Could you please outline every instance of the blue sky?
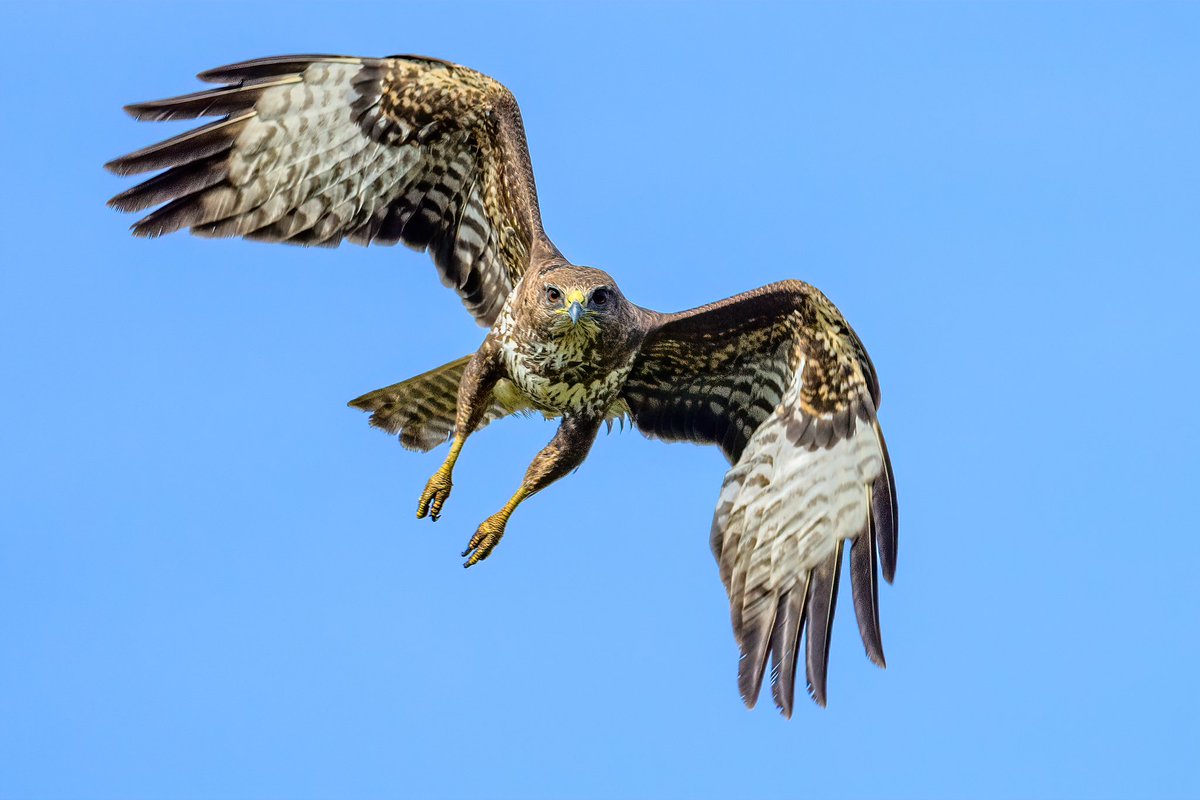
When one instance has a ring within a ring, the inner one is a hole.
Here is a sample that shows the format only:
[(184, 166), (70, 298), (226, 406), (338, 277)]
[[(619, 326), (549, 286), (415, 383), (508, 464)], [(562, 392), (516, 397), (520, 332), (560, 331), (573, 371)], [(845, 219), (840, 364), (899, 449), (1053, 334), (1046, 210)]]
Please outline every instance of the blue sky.
[[(7, 798), (392, 797), (1179, 797), (1199, 795), (1196, 590), (1197, 376), (1200, 5), (1042, 3), (696, 6), (352, 4), (26, 5), (9, 10), (0, 55), (6, 76), (4, 238), (0, 274), (0, 526), (0, 796)], [(469, 442), (442, 522), (414, 520), (415, 499), (442, 454), (409, 454), (344, 405), (348, 399), (473, 351), (482, 336), (424, 257), (402, 248), (315, 250), (185, 237), (137, 241), (103, 201), (127, 185), (99, 165), (177, 129), (131, 122), (120, 105), (195, 90), (195, 71), (252, 56), (311, 51), (437, 55), (484, 70), (511, 86), (523, 108), (548, 231), (569, 258), (608, 269), (636, 303), (678, 310), (791, 276), (815, 283), (839, 305), (866, 342), (879, 371), (902, 511), (897, 583), (881, 591), (887, 671), (864, 658), (846, 596), (834, 630), (828, 710), (803, 701), (789, 723), (764, 704), (747, 713), (736, 694), (736, 650), (707, 532), (725, 463), (715, 450), (647, 441), (634, 432), (602, 437), (583, 468), (522, 507), (493, 559), (468, 572), (457, 557), (475, 526), (501, 504), (553, 427), (535, 419), (500, 422)]]

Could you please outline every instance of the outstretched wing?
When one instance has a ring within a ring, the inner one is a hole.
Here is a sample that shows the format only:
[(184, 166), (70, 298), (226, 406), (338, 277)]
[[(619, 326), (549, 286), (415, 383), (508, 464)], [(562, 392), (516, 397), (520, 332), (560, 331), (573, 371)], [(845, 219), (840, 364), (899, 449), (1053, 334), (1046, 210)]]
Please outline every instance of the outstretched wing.
[(636, 426), (650, 437), (718, 444), (733, 465), (724, 480), (712, 526), (712, 548), (729, 595), (734, 632), (740, 648), (739, 687), (747, 706), (756, 702), (769, 654), (774, 700), (786, 717), (792, 713), (796, 663), (802, 629), (806, 631), (806, 671), (810, 693), (821, 706), (826, 703), (826, 672), (844, 540), (851, 540), (851, 579), (856, 614), (868, 658), (883, 667), (878, 610), (877, 565), (890, 583), (895, 570), (897, 521), (894, 480), (876, 413), (880, 398), (875, 372), (860, 341), (835, 307), (816, 288), (790, 280), (684, 313), (664, 316), (647, 336), (624, 390)]
[(557, 253), (543, 231), (521, 117), (513, 95), (499, 82), (467, 68), (427, 57), (399, 56), (380, 59), (333, 56), (281, 56), (244, 62), (200, 73), (201, 80), (227, 84), (217, 89), (125, 107), (138, 120), (169, 120), (219, 116), (216, 121), (107, 163), (107, 168), (121, 175), (166, 170), (108, 201), (122, 211), (139, 211), (165, 203), (132, 226), (138, 236), (157, 236), (188, 227), (195, 234), (336, 247), (344, 238), (359, 244), (402, 242), (419, 250), (429, 249), (444, 283), (455, 288), (479, 323), (489, 326), (534, 255)]

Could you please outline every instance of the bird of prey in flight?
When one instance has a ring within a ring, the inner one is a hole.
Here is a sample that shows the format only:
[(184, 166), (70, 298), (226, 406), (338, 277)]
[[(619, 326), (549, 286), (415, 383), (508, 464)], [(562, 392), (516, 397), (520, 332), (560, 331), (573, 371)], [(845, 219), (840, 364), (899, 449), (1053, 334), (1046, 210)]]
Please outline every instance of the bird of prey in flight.
[(350, 402), (409, 448), (427, 451), (450, 439), (449, 453), (420, 496), (416, 516), (437, 520), (451, 492), (453, 468), (468, 437), (493, 420), (527, 410), (562, 419), (554, 437), (533, 460), (509, 502), (479, 526), (463, 554), (469, 567), (493, 554), (517, 505), (583, 463), (602, 424), (627, 418), (647, 437), (718, 445), (731, 465), (724, 478), (711, 528), (711, 546), (730, 601), (733, 630), (741, 652), (738, 681), (742, 699), (753, 708), (770, 659), (773, 699), (785, 716), (791, 716), (802, 631), (808, 692), (824, 706), (828, 655), (845, 541), (850, 541), (850, 575), (855, 613), (868, 658), (883, 667), (878, 606), (878, 574), (892, 581), (897, 555), (897, 508), (893, 475), (877, 415), (881, 397), (876, 373), (861, 341), (833, 304), (818, 289), (797, 280), (779, 282), (692, 310), (664, 314), (634, 305), (605, 271), (568, 262), (543, 229), (522, 120), (514, 97), (503, 85), (476, 71), (438, 59), (410, 56), (380, 58), (306, 55), (256, 59), (199, 73), (199, 79), (220, 85), (207, 91), (125, 107), (138, 120), (174, 120), (216, 116), (216, 121), (111, 161), (106, 167), (117, 174), (158, 173), (112, 198), (109, 205), (130, 213), (158, 207), (133, 225), (135, 235), (155, 237), (187, 227), (196, 235), (326, 246), (401, 243), (430, 253), (442, 280), (488, 332), (477, 352)]

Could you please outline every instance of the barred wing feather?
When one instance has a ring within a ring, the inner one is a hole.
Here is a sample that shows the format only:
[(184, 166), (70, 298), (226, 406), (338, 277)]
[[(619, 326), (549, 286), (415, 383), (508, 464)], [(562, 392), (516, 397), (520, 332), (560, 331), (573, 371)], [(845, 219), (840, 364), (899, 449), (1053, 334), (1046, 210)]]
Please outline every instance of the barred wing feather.
[(506, 297), (535, 256), (557, 253), (543, 231), (520, 111), (511, 93), (498, 82), (473, 70), (436, 59), (405, 55), (381, 59), (338, 56), (283, 56), (244, 62), (201, 73), (201, 80), (227, 84), (216, 89), (125, 107), (139, 120), (169, 120), (216, 116), (222, 119), (109, 162), (107, 168), (121, 175), (166, 170), (111, 199), (110, 205), (127, 212), (161, 206), (132, 226), (138, 236), (157, 236), (186, 228), (201, 236), (234, 237), (308, 245), (335, 246), (345, 239), (358, 244), (404, 244), (430, 252), (444, 283), (454, 288), (480, 324), (491, 325)]
[(712, 525), (712, 548), (730, 599), (733, 628), (741, 653), (739, 688), (747, 706), (756, 703), (768, 659), (772, 662), (771, 682), (775, 703), (787, 717), (792, 714), (795, 676), (802, 630), (805, 637), (805, 668), (810, 695), (824, 706), (831, 627), (836, 604), (844, 541), (851, 540), (851, 593), (868, 658), (884, 666), (879, 624), (877, 575), (880, 567), (890, 582), (895, 568), (897, 515), (891, 466), (876, 415), (879, 393), (874, 370), (860, 341), (836, 309), (817, 289), (791, 280), (687, 312), (663, 317), (647, 338), (626, 386), (626, 399), (637, 427), (650, 437), (718, 444), (732, 463), (722, 487)]

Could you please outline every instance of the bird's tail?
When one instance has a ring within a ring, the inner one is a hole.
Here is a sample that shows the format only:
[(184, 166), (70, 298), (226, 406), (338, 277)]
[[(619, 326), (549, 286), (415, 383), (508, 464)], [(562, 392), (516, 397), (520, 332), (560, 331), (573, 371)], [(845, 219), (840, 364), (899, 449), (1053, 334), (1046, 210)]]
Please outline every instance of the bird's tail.
[[(471, 357), (469, 355), (399, 383), (367, 393), (349, 402), (349, 406), (372, 412), (369, 422), (373, 426), (398, 435), (402, 445), (409, 449), (427, 451), (447, 440), (454, 433), (458, 390), (462, 376)], [(510, 412), (497, 402), (493, 402), (476, 429)]]

